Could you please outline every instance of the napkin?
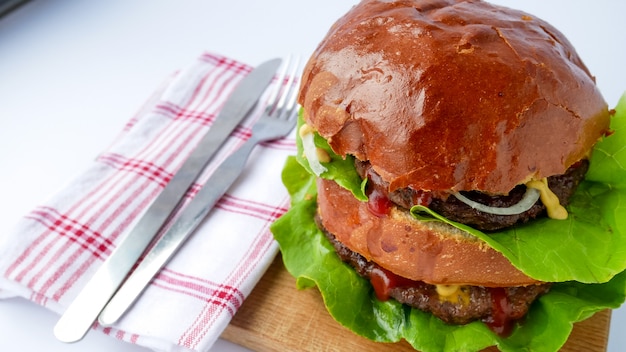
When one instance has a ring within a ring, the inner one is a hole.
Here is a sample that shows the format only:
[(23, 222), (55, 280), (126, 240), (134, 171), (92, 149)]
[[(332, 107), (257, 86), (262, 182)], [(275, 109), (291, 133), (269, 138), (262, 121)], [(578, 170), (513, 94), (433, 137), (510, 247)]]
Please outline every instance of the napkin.
[[(245, 64), (217, 54), (205, 53), (188, 67), (172, 75), (131, 119), (111, 145), (96, 158), (88, 168), (67, 186), (21, 219), (13, 232), (0, 239), (0, 298), (21, 296), (61, 314), (168, 182), (212, 124), (224, 102), (237, 84), (252, 68)], [(95, 323), (94, 329), (115, 338), (161, 351), (206, 351), (212, 346), (270, 264), (279, 249), (268, 229), (270, 224), (286, 211), (290, 200), (280, 181), (280, 172), (287, 156), (295, 153), (294, 133), (285, 138), (257, 145), (243, 173), (176, 255), (157, 275), (138, 301), (115, 326), (105, 328)], [(252, 124), (260, 117), (260, 105), (238, 126), (185, 197), (186, 203), (195, 195), (219, 163), (250, 137)]]

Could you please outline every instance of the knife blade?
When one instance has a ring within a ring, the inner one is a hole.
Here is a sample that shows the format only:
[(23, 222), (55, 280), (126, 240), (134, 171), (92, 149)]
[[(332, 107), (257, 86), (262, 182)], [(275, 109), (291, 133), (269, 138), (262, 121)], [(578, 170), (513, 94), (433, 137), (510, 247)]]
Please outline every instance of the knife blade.
[(219, 148), (245, 116), (249, 114), (271, 81), (282, 61), (281, 59), (272, 59), (258, 66), (241, 80), (220, 111), (209, 130), (163, 190), (119, 245), (104, 262), (59, 319), (54, 328), (54, 334), (58, 340), (69, 343), (81, 340), (96, 320), (102, 310), (124, 280), (165, 222), (180, 204), (184, 195)]

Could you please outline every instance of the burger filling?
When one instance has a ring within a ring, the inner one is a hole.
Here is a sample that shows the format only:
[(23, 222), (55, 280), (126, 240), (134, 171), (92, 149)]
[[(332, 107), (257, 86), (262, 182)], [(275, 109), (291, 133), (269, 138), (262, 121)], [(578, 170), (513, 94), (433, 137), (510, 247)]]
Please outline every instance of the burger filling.
[[(546, 215), (547, 210), (543, 200), (538, 201), (527, 210), (517, 214), (507, 215), (500, 215), (481, 211), (472, 207), (455, 197), (442, 193), (428, 192), (406, 188), (388, 192), (389, 185), (375, 172), (369, 163), (356, 160), (355, 164), (357, 172), (363, 179), (368, 178), (369, 193), (373, 195), (371, 209), (377, 214), (385, 211), (385, 203), (388, 202), (387, 206), (394, 204), (405, 209), (409, 209), (415, 205), (422, 205), (428, 207), (437, 213), (453, 221), (465, 224), (482, 231), (495, 231), (524, 223), (532, 219)], [(578, 185), (583, 179), (590, 163), (586, 160), (582, 160), (570, 167), (564, 174), (547, 177), (547, 188), (558, 200), (557, 204), (565, 206)], [(518, 185), (507, 195), (490, 195), (476, 191), (466, 192), (460, 192), (466, 197), (474, 201), (491, 207), (504, 208), (511, 207), (520, 202), (526, 193), (527, 185)]]
[[(317, 224), (332, 244), (341, 259), (352, 266), (363, 277), (371, 282), (378, 299), (385, 300), (392, 298), (404, 304), (431, 313), (447, 323), (454, 324), (464, 324), (480, 319), (495, 332), (503, 336), (510, 333), (515, 322), (523, 318), (534, 300), (549, 290), (549, 283), (524, 286), (504, 287), (489, 287), (465, 285), (434, 285), (401, 277), (383, 268), (374, 262), (353, 251), (336, 239), (334, 235), (326, 230), (318, 217)], [(551, 206), (545, 206), (543, 196), (523, 212), (511, 215), (499, 215), (475, 209), (457, 198), (447, 194), (403, 188), (389, 192), (389, 185), (376, 173), (368, 162), (355, 160), (355, 168), (360, 177), (367, 180), (368, 209), (376, 216), (386, 216), (392, 207), (398, 207), (408, 211), (413, 205), (423, 205), (451, 220), (469, 225), (482, 231), (494, 231), (520, 224), (545, 215)], [(564, 174), (549, 177), (543, 182), (545, 186), (541, 193), (549, 192), (555, 198), (554, 202), (560, 206), (568, 204), (568, 200), (584, 177), (589, 165), (588, 160), (581, 160), (567, 170)], [(527, 185), (518, 185), (507, 195), (490, 195), (475, 191), (462, 193), (465, 197), (490, 207), (506, 208), (515, 206), (525, 196)]]

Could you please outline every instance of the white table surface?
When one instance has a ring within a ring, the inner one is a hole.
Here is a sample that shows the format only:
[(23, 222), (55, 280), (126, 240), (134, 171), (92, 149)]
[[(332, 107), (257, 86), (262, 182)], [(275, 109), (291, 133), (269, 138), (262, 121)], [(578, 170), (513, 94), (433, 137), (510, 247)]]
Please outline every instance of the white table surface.
[[(294, 53), (308, 56), (333, 22), (357, 0), (320, 0), (316, 1), (270, 0), (175, 1), (153, 0), (121, 1), (34, 0), (0, 19), (0, 236), (6, 234), (20, 217), (79, 173), (109, 144), (141, 104), (168, 74), (188, 64), (203, 51), (213, 51), (255, 65), (269, 58)], [(493, 2), (521, 8), (549, 21), (567, 35), (593, 73), (609, 104), (613, 107), (626, 87), (626, 70), (622, 64), (626, 59), (626, 2), (590, 1), (499, 0)], [(51, 330), (59, 316), (23, 299), (0, 300), (0, 351), (114, 351), (129, 352), (146, 350), (97, 333), (91, 333), (80, 343), (68, 345), (55, 340)], [(626, 345), (626, 307), (613, 312), (609, 351), (621, 351)], [(245, 351), (240, 347), (220, 340), (210, 351)]]

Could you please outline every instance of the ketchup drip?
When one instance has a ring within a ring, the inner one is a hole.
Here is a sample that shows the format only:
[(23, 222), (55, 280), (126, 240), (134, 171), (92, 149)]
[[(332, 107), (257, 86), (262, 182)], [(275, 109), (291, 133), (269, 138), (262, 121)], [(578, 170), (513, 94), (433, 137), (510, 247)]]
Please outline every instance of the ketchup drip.
[(389, 299), (391, 289), (398, 287), (407, 287), (418, 286), (420, 282), (411, 280), (397, 275), (387, 270), (380, 267), (374, 267), (370, 273), (370, 281), (374, 289), (377, 298), (381, 301), (385, 301)]
[(367, 203), (369, 211), (374, 215), (378, 217), (383, 217), (389, 214), (390, 210), (392, 206), (392, 202), (388, 199), (385, 193), (374, 187), (368, 194), (368, 203)]
[[(389, 184), (382, 179), (370, 166), (365, 171), (364, 177), (368, 179), (367, 189), (366, 192), (368, 196), (368, 207), (372, 214), (378, 217), (383, 217), (389, 214), (391, 208), (394, 204), (390, 199), (388, 192)], [(407, 200), (407, 204), (399, 205), (409, 208), (414, 205), (420, 205), (428, 207), (433, 200), (433, 196), (431, 192), (422, 190), (407, 189), (405, 190), (400, 190), (401, 194), (396, 196)], [(410, 201), (409, 199), (405, 197), (410, 197)]]
[(492, 304), (492, 315), (482, 320), (492, 331), (500, 336), (505, 337), (509, 336), (512, 332), (516, 320), (511, 317), (511, 311), (505, 289), (503, 288), (492, 288), (490, 289)]
[(372, 214), (378, 217), (383, 217), (389, 214), (393, 203), (388, 199), (386, 190), (380, 186), (383, 184), (382, 180), (378, 174), (374, 173), (371, 169), (367, 171), (366, 176), (369, 179), (367, 192), (368, 198), (368, 208)]

